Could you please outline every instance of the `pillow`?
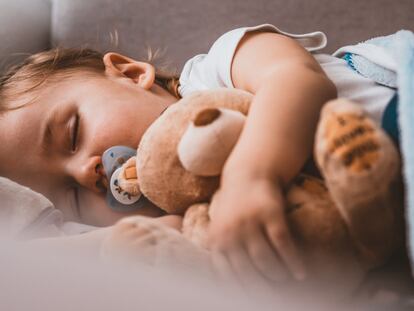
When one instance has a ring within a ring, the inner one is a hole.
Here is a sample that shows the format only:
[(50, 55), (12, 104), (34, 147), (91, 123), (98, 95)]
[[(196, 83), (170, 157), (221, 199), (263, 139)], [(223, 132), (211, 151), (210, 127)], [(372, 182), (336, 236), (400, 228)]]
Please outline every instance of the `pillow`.
[(63, 223), (63, 214), (55, 208), (53, 204), (44, 196), (7, 178), (0, 177), (0, 228), (1, 236), (24, 238), (55, 235), (59, 233), (58, 229)]

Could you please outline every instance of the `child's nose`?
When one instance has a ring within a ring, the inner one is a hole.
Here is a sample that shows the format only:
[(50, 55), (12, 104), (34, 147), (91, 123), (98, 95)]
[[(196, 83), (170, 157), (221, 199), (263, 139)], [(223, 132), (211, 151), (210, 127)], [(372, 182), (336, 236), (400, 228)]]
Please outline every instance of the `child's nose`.
[(86, 161), (79, 169), (76, 178), (79, 184), (93, 191), (98, 192), (106, 192), (107, 186), (108, 186), (108, 182), (103, 168), (101, 156), (93, 156)]

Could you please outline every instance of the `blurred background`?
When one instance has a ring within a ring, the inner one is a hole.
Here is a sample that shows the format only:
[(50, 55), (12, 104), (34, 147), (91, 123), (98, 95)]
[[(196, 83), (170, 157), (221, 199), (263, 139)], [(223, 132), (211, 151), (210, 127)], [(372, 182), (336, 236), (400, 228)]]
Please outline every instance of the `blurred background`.
[(301, 33), (321, 30), (328, 35), (328, 45), (324, 52), (331, 53), (341, 46), (358, 42), (376, 36), (390, 34), (400, 29), (414, 30), (414, 0), (220, 0), (38, 0), (0, 0), (0, 69), (24, 56), (20, 53), (32, 53), (55, 46), (76, 47), (91, 47), (104, 51), (112, 50), (124, 53), (132, 57), (145, 57), (147, 46), (164, 50), (173, 67), (180, 71), (185, 61), (196, 54), (206, 53), (213, 42), (223, 33), (237, 27), (257, 25), (263, 23), (271, 23), (288, 32)]

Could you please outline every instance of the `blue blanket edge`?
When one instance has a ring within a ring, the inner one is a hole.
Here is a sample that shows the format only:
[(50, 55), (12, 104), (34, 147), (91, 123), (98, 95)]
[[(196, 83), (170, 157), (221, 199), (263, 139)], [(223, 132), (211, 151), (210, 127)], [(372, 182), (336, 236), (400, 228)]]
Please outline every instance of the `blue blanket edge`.
[(394, 48), (395, 57), (398, 61), (397, 66), (397, 82), (399, 89), (399, 94), (400, 100), (398, 110), (398, 118), (400, 126), (401, 136), (401, 146), (403, 162), (402, 166), (405, 187), (406, 191), (406, 213), (405, 211), (408, 249), (412, 268), (414, 265), (414, 175), (414, 34), (410, 31), (402, 30), (395, 33), (395, 50)]

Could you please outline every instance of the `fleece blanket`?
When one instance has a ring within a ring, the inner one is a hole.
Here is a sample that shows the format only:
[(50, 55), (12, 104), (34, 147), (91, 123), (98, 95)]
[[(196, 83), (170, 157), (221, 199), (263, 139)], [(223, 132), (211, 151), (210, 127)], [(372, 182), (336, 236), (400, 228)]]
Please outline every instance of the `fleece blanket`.
[(333, 54), (339, 57), (345, 57), (354, 69), (363, 75), (372, 79), (381, 84), (391, 87), (398, 88), (399, 103), (397, 107), (398, 121), (401, 148), (403, 160), (403, 170), (406, 192), (406, 215), (408, 248), (411, 260), (411, 266), (414, 267), (414, 143), (414, 35), (411, 31), (401, 30), (394, 34), (387, 36), (374, 38), (353, 46), (343, 47)]

